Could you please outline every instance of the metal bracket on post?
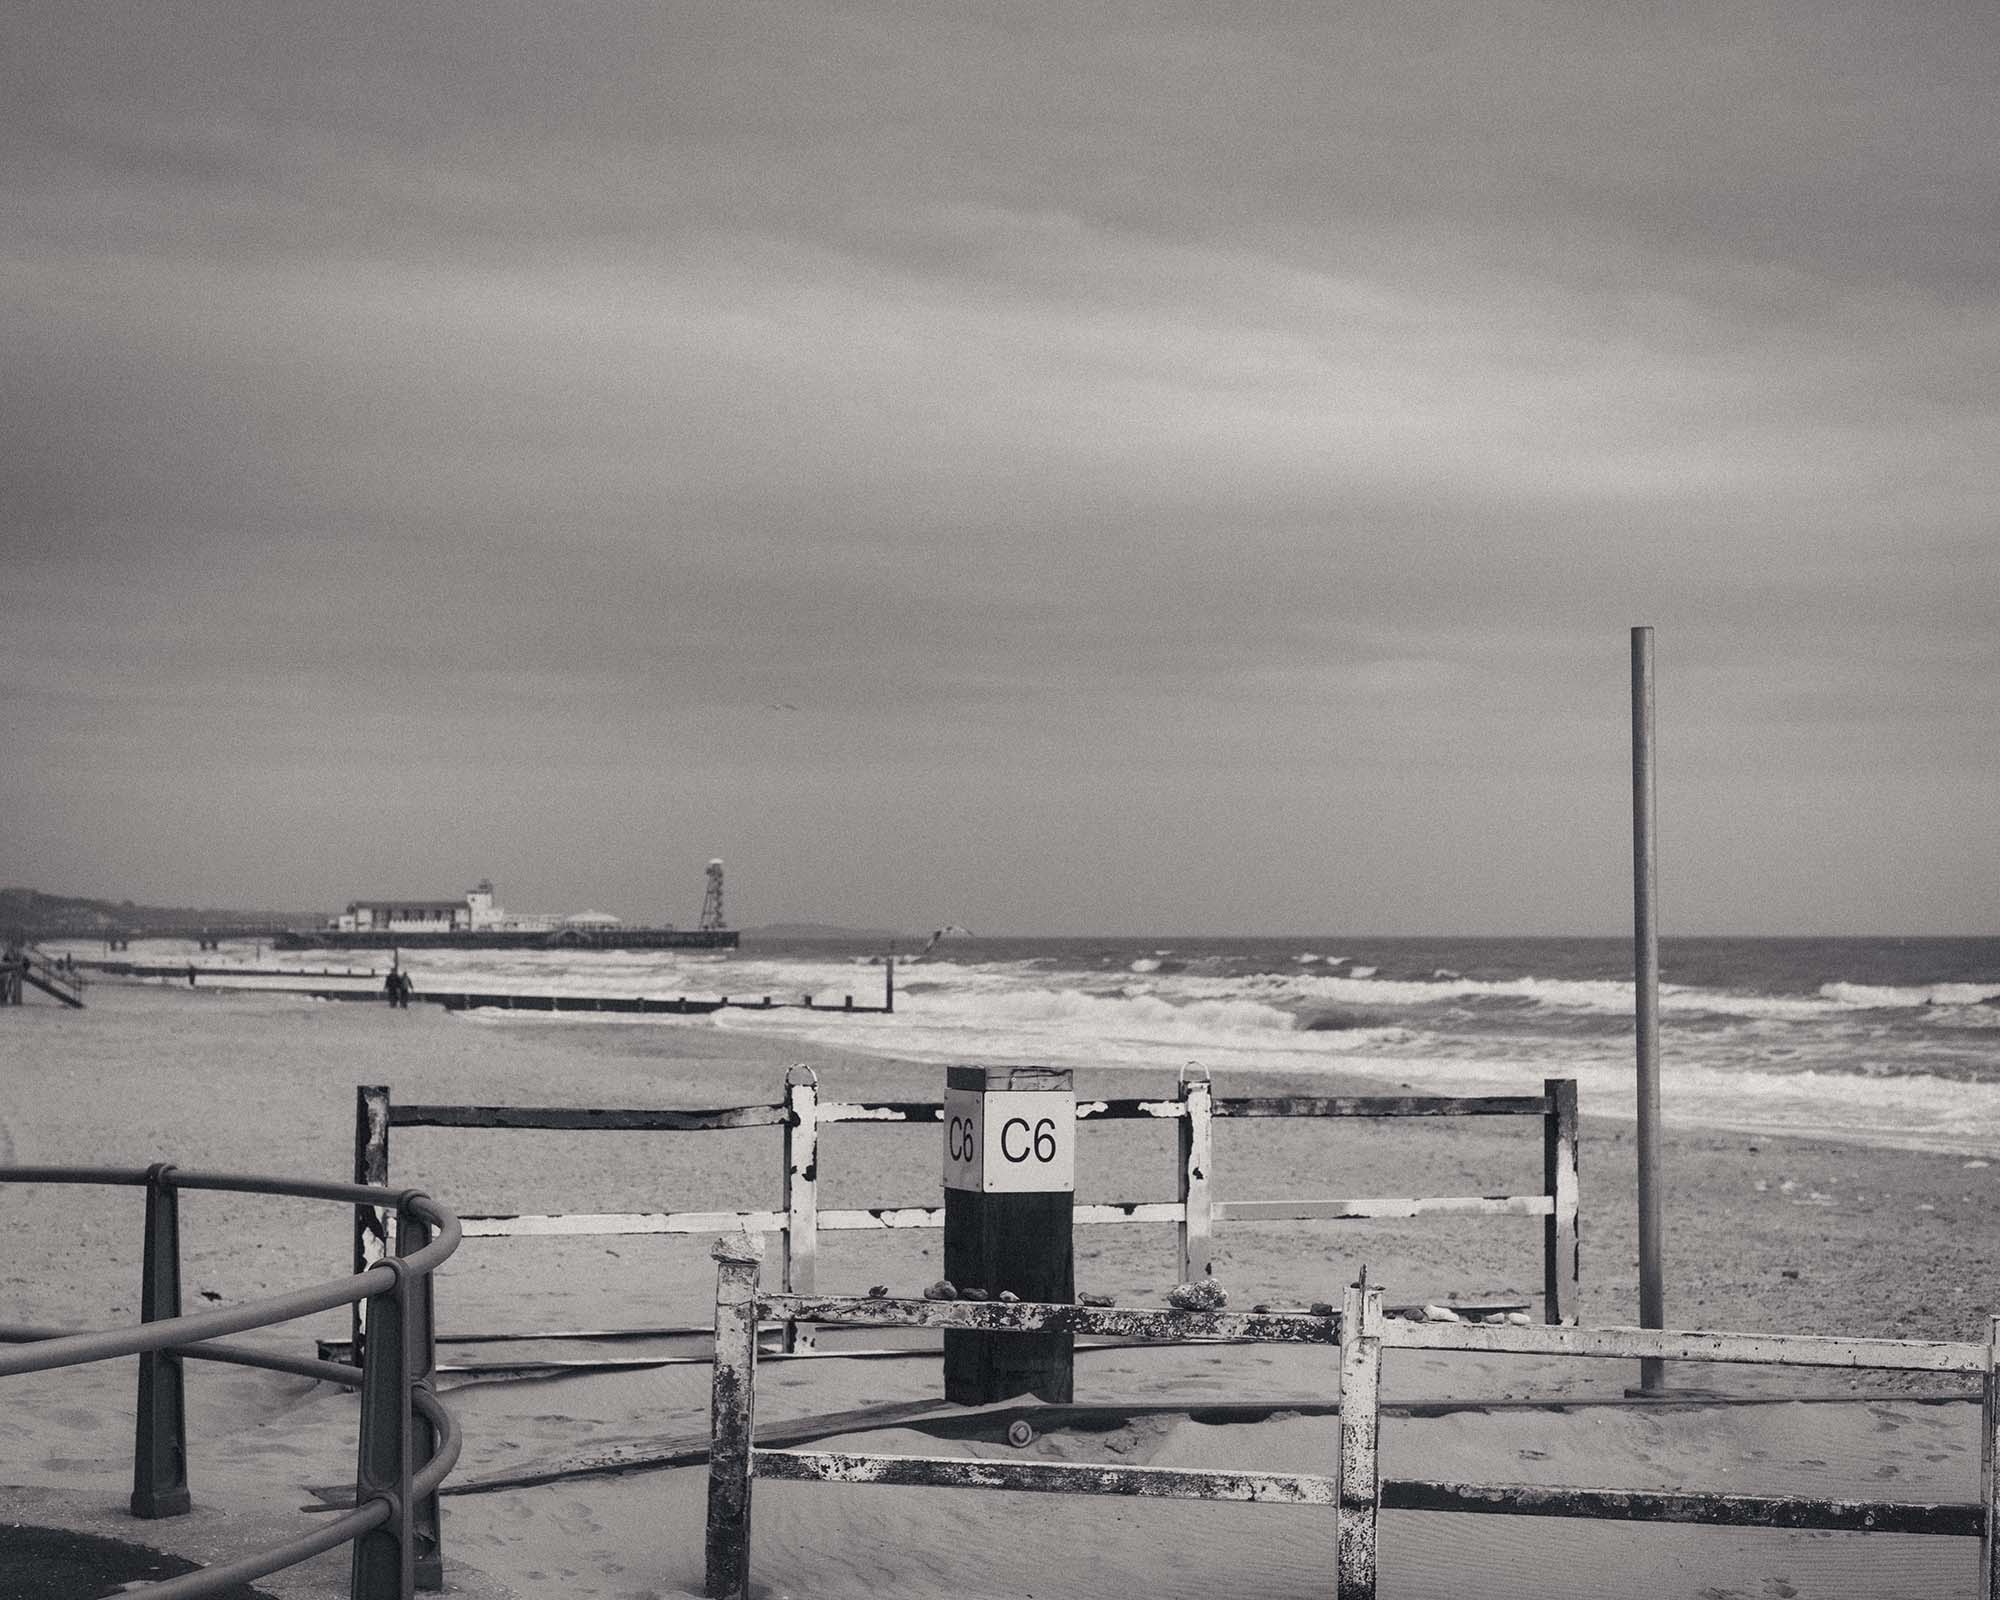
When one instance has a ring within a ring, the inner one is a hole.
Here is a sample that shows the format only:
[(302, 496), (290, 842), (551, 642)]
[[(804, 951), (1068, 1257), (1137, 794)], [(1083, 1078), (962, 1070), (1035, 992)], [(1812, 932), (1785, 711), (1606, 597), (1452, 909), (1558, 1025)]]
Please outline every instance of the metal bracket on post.
[[(787, 1294), (810, 1295), (814, 1288), (817, 1239), (817, 1175), (819, 1134), (817, 1114), (817, 1074), (809, 1065), (795, 1064), (786, 1074), (787, 1119), (784, 1126), (784, 1195), (787, 1214), (783, 1264), (783, 1287)], [(812, 1350), (816, 1345), (811, 1328), (788, 1322), (784, 1327), (782, 1348), (787, 1351)]]
[[(356, 1086), (354, 1182), (386, 1188), (389, 1179), (390, 1090), (388, 1086)], [(353, 1271), (358, 1274), (367, 1270), (389, 1254), (388, 1213), (384, 1208), (356, 1205), (354, 1222)], [(354, 1365), (363, 1364), (368, 1302), (359, 1300), (352, 1306), (350, 1359)]]
[(1551, 1325), (1575, 1326), (1580, 1315), (1580, 1248), (1577, 1085), (1575, 1079), (1548, 1079), (1544, 1086), (1548, 1107), (1544, 1120), (1544, 1189), (1553, 1207), (1545, 1222), (1544, 1257), (1544, 1321)]
[(753, 1465), (754, 1391), (758, 1313), (758, 1281), (763, 1244), (755, 1235), (739, 1234), (718, 1238), (710, 1252), (718, 1264), (711, 1408), (711, 1438), (705, 1546), (705, 1593), (714, 1600), (748, 1599)]
[[(408, 1312), (405, 1340), (407, 1352), (406, 1383), (412, 1389), (421, 1389), (435, 1396), (436, 1355), (433, 1275), (408, 1276)], [(414, 1548), (414, 1583), (418, 1590), (439, 1591), (444, 1587), (441, 1545), (441, 1508), (439, 1494), (435, 1491), (417, 1500), (411, 1510), (411, 1536)], [(406, 1258), (429, 1246), (434, 1235), (429, 1223), (410, 1208), (408, 1196), (397, 1216), (397, 1258)], [(436, 1427), (413, 1402), (411, 1412), (413, 1469), (434, 1459), (439, 1443)]]
[(1364, 1279), (1345, 1292), (1340, 1328), (1339, 1456), (1336, 1519), (1337, 1600), (1374, 1600), (1376, 1592), (1379, 1491), (1379, 1388), (1383, 1318), (1380, 1289), (1367, 1288)]
[[(130, 1508), (134, 1518), (156, 1519), (187, 1514), (192, 1508), (187, 1476), (183, 1366), (179, 1353), (169, 1350), (143, 1352), (139, 1357), (134, 1477)], [(150, 1166), (147, 1173), (141, 1300), (141, 1322), (176, 1319), (181, 1315), (178, 1200), (170, 1163)]]
[(357, 1507), (379, 1498), (390, 1502), (392, 1514), (385, 1523), (356, 1537), (353, 1547), (350, 1600), (408, 1600), (415, 1587), (415, 1546), (412, 1511), (414, 1409), (411, 1398), (412, 1280), (399, 1259), (386, 1258), (379, 1264), (393, 1269), (396, 1281), (392, 1289), (375, 1297), (368, 1323), (368, 1338), (364, 1348), (356, 1496)]
[(1179, 1090), (1183, 1113), (1177, 1122), (1178, 1178), (1182, 1216), (1178, 1228), (1181, 1260), (1180, 1277), (1182, 1282), (1192, 1282), (1212, 1274), (1212, 1088), (1206, 1069), (1192, 1064), (1182, 1069)]

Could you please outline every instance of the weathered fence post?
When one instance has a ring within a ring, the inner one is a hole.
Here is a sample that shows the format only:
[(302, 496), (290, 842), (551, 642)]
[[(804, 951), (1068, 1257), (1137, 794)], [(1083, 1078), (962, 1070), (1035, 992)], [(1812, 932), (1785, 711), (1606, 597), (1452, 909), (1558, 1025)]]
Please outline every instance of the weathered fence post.
[[(186, 1459), (184, 1382), (181, 1356), (170, 1350), (145, 1352), (139, 1356), (134, 1474), (130, 1506), (134, 1518), (156, 1519), (187, 1514), (191, 1508)], [(140, 1319), (145, 1322), (176, 1319), (181, 1313), (178, 1193), (172, 1182), (172, 1165), (161, 1163), (147, 1169)]]
[(1577, 1085), (1575, 1079), (1548, 1079), (1544, 1086), (1548, 1107), (1544, 1120), (1544, 1190), (1554, 1207), (1545, 1221), (1544, 1258), (1544, 1320), (1551, 1325), (1576, 1325), (1580, 1312), (1580, 1252)]
[[(354, 1181), (359, 1184), (387, 1186), (389, 1170), (390, 1088), (386, 1086), (357, 1086), (354, 1151)], [(389, 1254), (388, 1213), (384, 1208), (356, 1205), (354, 1218), (353, 1271), (360, 1274)], [(350, 1362), (359, 1365), (363, 1360), (369, 1302), (357, 1301), (352, 1308)]]
[(715, 1600), (748, 1595), (759, 1263), (764, 1252), (761, 1239), (746, 1233), (720, 1237), (710, 1251), (718, 1263), (712, 1379), (711, 1432), (706, 1533), (706, 1594)]
[(377, 1498), (388, 1499), (393, 1511), (388, 1521), (358, 1537), (353, 1545), (350, 1600), (407, 1600), (414, 1593), (416, 1544), (413, 1534), (414, 1409), (411, 1396), (414, 1361), (413, 1281), (398, 1259), (389, 1257), (378, 1263), (394, 1270), (394, 1287), (374, 1298), (364, 1343), (356, 1495), (357, 1507)]
[[(784, 1128), (785, 1179), (784, 1196), (787, 1215), (783, 1265), (783, 1285), (785, 1293), (807, 1295), (814, 1290), (817, 1238), (817, 1167), (818, 1161), (817, 1074), (809, 1065), (795, 1064), (786, 1074), (787, 1119)], [(810, 1327), (786, 1322), (782, 1347), (787, 1351), (812, 1349), (816, 1344)]]
[(1377, 1520), (1379, 1497), (1379, 1386), (1382, 1334), (1381, 1290), (1365, 1287), (1365, 1280), (1345, 1292), (1340, 1328), (1339, 1462), (1336, 1514), (1337, 1600), (1373, 1600), (1376, 1593)]
[(2000, 1316), (1990, 1316), (1985, 1369), (1982, 1378), (1981, 1466), (1981, 1492), (1983, 1511), (1979, 1600), (2000, 1600)]
[[(435, 1346), (434, 1277), (429, 1273), (409, 1278), (407, 1347), (409, 1352), (407, 1386), (435, 1395)], [(414, 1581), (418, 1590), (435, 1591), (444, 1589), (441, 1544), (441, 1506), (438, 1492), (420, 1498), (411, 1509), (411, 1536), (414, 1549)], [(407, 1202), (398, 1213), (396, 1247), (397, 1258), (406, 1258), (427, 1247), (433, 1237), (429, 1222), (409, 1209)], [(436, 1427), (413, 1403), (411, 1411), (413, 1469), (435, 1457), (439, 1442)]]
[(1183, 1113), (1177, 1124), (1177, 1178), (1182, 1214), (1178, 1227), (1180, 1250), (1180, 1279), (1184, 1282), (1199, 1280), (1212, 1272), (1212, 1222), (1210, 1173), (1212, 1169), (1212, 1085), (1205, 1069), (1191, 1065), (1182, 1069), (1179, 1092)]

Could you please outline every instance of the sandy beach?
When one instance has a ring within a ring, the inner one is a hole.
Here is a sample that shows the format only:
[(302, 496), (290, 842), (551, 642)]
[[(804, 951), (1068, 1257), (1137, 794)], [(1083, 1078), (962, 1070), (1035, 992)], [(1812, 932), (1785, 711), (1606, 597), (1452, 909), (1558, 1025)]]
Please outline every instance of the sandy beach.
[[(346, 1177), (356, 1083), (385, 1082), (404, 1100), (706, 1107), (773, 1100), (797, 1044), (702, 1024), (521, 1022), (103, 985), (83, 1014), (23, 1007), (0, 1034), (10, 1093), (0, 1120), (0, 1160), (189, 1165)], [(1990, 1310), (1996, 1190), (1979, 1158), (1668, 1128), (1668, 1319), (1674, 1326), (1979, 1338)], [(773, 1484), (759, 1489), (753, 1581), (770, 1595), (1324, 1593), (1330, 1588), (1330, 1521), (1304, 1510)], [(450, 1582), (468, 1595), (648, 1597), (699, 1592), (704, 1472), (692, 1464), (473, 1493), (485, 1480), (697, 1445), (706, 1428), (707, 1369), (681, 1365), (632, 1374), (444, 1384), (468, 1438), (445, 1514)], [(1624, 1406), (1452, 1410), (1385, 1421), (1385, 1475), (1941, 1499), (1977, 1498), (1977, 1407), (1875, 1380), (1880, 1402), (1644, 1411)], [(353, 1398), (295, 1378), (194, 1365), (188, 1376), (194, 1519), (147, 1526), (126, 1520), (132, 1363), (13, 1380), (0, 1428), (0, 1514), (13, 1521), (96, 1526), (203, 1558), (269, 1532), (352, 1477)], [(1771, 1595), (1975, 1593), (1974, 1546), (1959, 1539), (1769, 1534), (1398, 1513), (1383, 1519), (1383, 1593)], [(1333, 1353), (1254, 1349), (1106, 1351), (1079, 1357), (1077, 1391), (1091, 1418), (1042, 1430), (1032, 1449), (1053, 1459), (1331, 1470)], [(780, 1152), (774, 1129), (714, 1135), (396, 1132), (392, 1174), (464, 1212), (735, 1207), (776, 1203)], [(1227, 1227), (1215, 1268), (1237, 1305), (1336, 1298), (1363, 1264), (1394, 1300), (1535, 1300), (1540, 1288), (1540, 1221), (1502, 1218)], [(704, 1239), (470, 1240), (440, 1282), (443, 1331), (703, 1323), (713, 1300)], [(1407, 1125), (1226, 1124), (1217, 1137), (1217, 1192), (1232, 1198), (1532, 1191), (1540, 1186), (1540, 1140), (1525, 1128), (1429, 1121)], [(130, 1191), (4, 1189), (6, 1318), (99, 1327), (135, 1317), (140, 1203)], [(349, 1220), (337, 1207), (201, 1194), (183, 1205), (184, 1281), (190, 1307), (250, 1299), (344, 1270)], [(1584, 1321), (1636, 1321), (1632, 1141), (1625, 1125), (1586, 1118), (1582, 1151)], [(1614, 1399), (1635, 1375), (1621, 1366), (1410, 1358), (1389, 1362), (1386, 1400)], [(936, 1361), (923, 1358), (771, 1366), (758, 1385), (760, 1425), (937, 1397)], [(822, 1147), (823, 1205), (936, 1204), (935, 1128), (837, 1127)], [(1171, 1130), (1120, 1125), (1080, 1133), (1079, 1199), (1171, 1199)], [(1172, 1284), (1171, 1228), (1079, 1229), (1077, 1284), (1154, 1305)], [(935, 1233), (826, 1240), (821, 1288), (915, 1292), (939, 1272)], [(935, 1066), (813, 1049), (826, 1094), (843, 1098), (934, 1098), (943, 1076)], [(973, 1414), (835, 1436), (862, 1450), (1010, 1453), (1003, 1422)], [(1856, 1386), (1735, 1368), (1697, 1381), (1733, 1393), (1824, 1395)], [(346, 1560), (339, 1552), (261, 1586), (278, 1597), (340, 1593)], [(331, 1315), (251, 1339), (296, 1353), (347, 1330)], [(1165, 1091), (1158, 1074), (1079, 1071), (1079, 1094)], [(1173, 1403), (1273, 1402), (1261, 1421), (1146, 1410)], [(1231, 1072), (1220, 1093), (1274, 1092), (1286, 1079)], [(1398, 1087), (1356, 1077), (1352, 1092)]]

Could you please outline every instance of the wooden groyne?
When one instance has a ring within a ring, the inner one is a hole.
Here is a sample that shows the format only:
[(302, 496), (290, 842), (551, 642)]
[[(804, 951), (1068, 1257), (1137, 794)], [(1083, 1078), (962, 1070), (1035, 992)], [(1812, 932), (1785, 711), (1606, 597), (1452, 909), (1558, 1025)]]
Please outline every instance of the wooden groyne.
[[(611, 996), (412, 990), (408, 996), (410, 1002), (433, 1004), (452, 1011), (487, 1009), (545, 1012), (704, 1015), (727, 1009), (762, 1011), (801, 1009), (832, 1014), (892, 1014), (893, 1005), (857, 1005), (849, 994), (840, 1005), (817, 1004), (811, 995), (796, 1001), (780, 1001), (768, 995), (750, 999), (723, 996), (718, 998)], [(307, 990), (316, 999), (340, 1001), (383, 1001), (384, 994), (372, 990)]]
[(236, 966), (208, 967), (189, 963), (167, 964), (103, 960), (77, 960), (72, 963), (78, 969), (88, 969), (109, 977), (184, 979), (190, 976), (202, 977), (311, 978), (375, 978), (381, 976), (379, 969), (293, 969), (247, 968)]

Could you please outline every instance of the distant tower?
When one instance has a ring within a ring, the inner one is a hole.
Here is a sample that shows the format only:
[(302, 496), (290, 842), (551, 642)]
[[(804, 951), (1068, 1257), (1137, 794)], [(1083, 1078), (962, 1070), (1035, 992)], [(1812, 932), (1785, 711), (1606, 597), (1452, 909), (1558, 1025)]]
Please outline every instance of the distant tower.
[(724, 863), (719, 859), (713, 859), (708, 865), (706, 871), (707, 885), (699, 923), (700, 931), (723, 930), (726, 926), (723, 895)]

